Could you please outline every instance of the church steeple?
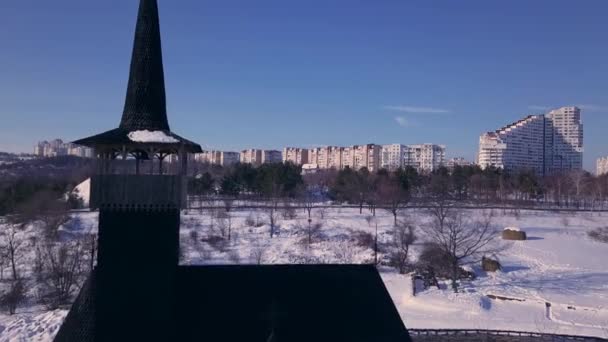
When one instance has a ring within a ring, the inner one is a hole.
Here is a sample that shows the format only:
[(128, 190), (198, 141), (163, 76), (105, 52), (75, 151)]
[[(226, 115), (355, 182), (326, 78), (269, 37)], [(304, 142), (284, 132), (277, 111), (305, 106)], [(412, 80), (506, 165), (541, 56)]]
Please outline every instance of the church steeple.
[(158, 8), (157, 0), (141, 0), (140, 2), (130, 69), (130, 73), (124, 109), (120, 127), (129, 131), (138, 130), (170, 130), (167, 117), (165, 87)]
[(122, 155), (126, 152), (133, 155), (138, 159), (151, 159), (155, 154), (161, 159), (170, 154), (189, 153), (202, 153), (201, 146), (170, 131), (167, 115), (165, 87), (158, 5), (156, 0), (140, 0), (128, 85), (123, 113), (119, 127), (99, 134), (75, 141), (74, 144), (95, 148), (98, 155), (102, 154), (114, 159), (118, 153)]

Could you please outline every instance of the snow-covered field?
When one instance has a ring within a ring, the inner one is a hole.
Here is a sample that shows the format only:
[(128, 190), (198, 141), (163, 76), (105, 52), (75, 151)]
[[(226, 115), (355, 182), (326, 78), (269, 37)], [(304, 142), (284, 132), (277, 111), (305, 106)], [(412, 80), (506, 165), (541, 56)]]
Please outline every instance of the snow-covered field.
[[(380, 266), (382, 277), (405, 323), (408, 328), (454, 328), (499, 329), (608, 337), (608, 244), (596, 242), (588, 238), (586, 232), (594, 228), (608, 226), (608, 213), (566, 213), (522, 211), (517, 215), (495, 211), (494, 224), (498, 227), (516, 226), (527, 233), (529, 240), (511, 242), (499, 257), (504, 270), (494, 273), (485, 273), (476, 266), (477, 280), (462, 283), (460, 293), (453, 293), (446, 284), (441, 289), (431, 288), (413, 295), (409, 276), (399, 274), (388, 266)], [(359, 214), (358, 209), (342, 209), (313, 210), (313, 222), (322, 224), (319, 236), (307, 247), (304, 230), (308, 225), (305, 211), (298, 211), (295, 219), (279, 218), (280, 229), (277, 236), (270, 238), (268, 221), (266, 212), (232, 210), (232, 240), (227, 244), (206, 242), (209, 236), (220, 234), (218, 221), (210, 218), (209, 212), (191, 211), (183, 214), (181, 232), (182, 264), (257, 263), (259, 259), (265, 264), (308, 263), (356, 263), (369, 262), (373, 257), (372, 249), (355, 245), (353, 237), (358, 231), (375, 232), (375, 223), (369, 224), (365, 218), (370, 213)], [(25, 307), (15, 316), (0, 315), (0, 341), (50, 341), (67, 312), (59, 310), (45, 314), (40, 307)], [(378, 210), (377, 219), (380, 243), (390, 242), (393, 218), (387, 211)], [(96, 213), (79, 213), (80, 225), (87, 230), (96, 224)], [(428, 219), (423, 211), (407, 213), (408, 218), (419, 225)], [(420, 239), (414, 247), (412, 261), (416, 258), (424, 239), (424, 235), (419, 228)], [(481, 216), (481, 210), (470, 210), (469, 216)], [(505, 297), (512, 300), (492, 299), (487, 295)], [(258, 222), (250, 227), (245, 221)]]

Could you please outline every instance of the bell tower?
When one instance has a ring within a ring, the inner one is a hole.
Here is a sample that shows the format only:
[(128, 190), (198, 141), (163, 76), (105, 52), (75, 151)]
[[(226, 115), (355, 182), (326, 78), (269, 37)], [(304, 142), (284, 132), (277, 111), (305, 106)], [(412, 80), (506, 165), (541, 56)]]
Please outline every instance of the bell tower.
[[(73, 143), (94, 148), (97, 161), (96, 173), (91, 180), (91, 209), (99, 209), (98, 259), (95, 274), (95, 341), (171, 340), (175, 283), (179, 253), (180, 208), (185, 204), (187, 160), (188, 154), (202, 152), (201, 147), (171, 132), (167, 116), (158, 6), (156, 0), (140, 0), (129, 78), (123, 115), (118, 128), (87, 138), (79, 140)], [(178, 163), (165, 163), (168, 156), (175, 157)]]

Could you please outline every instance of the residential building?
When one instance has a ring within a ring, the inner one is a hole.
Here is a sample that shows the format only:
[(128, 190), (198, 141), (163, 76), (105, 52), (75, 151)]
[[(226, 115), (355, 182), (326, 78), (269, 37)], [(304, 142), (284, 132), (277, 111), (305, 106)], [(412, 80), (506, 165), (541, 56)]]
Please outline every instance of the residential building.
[(246, 149), (248, 150), (243, 150), (240, 154), (240, 162), (242, 163), (251, 164), (254, 166), (258, 166), (262, 164), (262, 150), (256, 149)]
[(576, 107), (564, 107), (549, 111), (545, 116), (545, 173), (549, 174), (582, 169), (583, 157), (583, 125), (581, 121), (581, 110)]
[(301, 170), (302, 175), (312, 174), (317, 173), (320, 169), (318, 165), (316, 164), (303, 164), (302, 167), (302, 172)]
[(484, 133), (480, 138), (477, 162), (482, 168), (492, 166), (509, 170), (527, 169), (532, 170), (541, 175), (577, 169), (582, 169), (583, 137), (583, 127), (581, 122), (580, 109), (576, 107), (563, 107), (551, 111), (545, 115), (530, 115), (520, 120), (493, 132)]
[(351, 146), (349, 147), (344, 147), (342, 150), (341, 156), (342, 169), (347, 167), (353, 169), (355, 168), (355, 146)]
[(262, 163), (281, 163), (283, 158), (282, 155), (281, 151), (275, 150), (263, 150), (262, 153)]
[(328, 169), (335, 169), (337, 170), (342, 169), (342, 157), (343, 149), (342, 147), (334, 146), (328, 146), (330, 147), (326, 147), (326, 165)]
[(530, 115), (525, 118), (493, 132), (488, 132), (480, 137), (480, 147), (478, 157), (478, 164), (483, 168), (493, 166), (509, 170), (518, 169), (529, 169), (541, 174), (544, 169), (544, 137), (545, 121), (543, 115)]
[(427, 143), (428, 144), (408, 145), (407, 146), (403, 159), (403, 167), (411, 166), (419, 171), (417, 172), (431, 172), (445, 165), (445, 159), (446, 147), (447, 146)]
[(596, 173), (598, 176), (601, 175), (608, 174), (608, 156), (606, 157), (605, 157), (597, 159), (597, 165)]
[(380, 162), (381, 146), (374, 144), (368, 144), (364, 145), (358, 145), (352, 146), (353, 160), (353, 169), (358, 170), (363, 168), (367, 168), (370, 172), (374, 172), (380, 169)]
[(337, 169), (342, 169), (342, 154), (343, 148), (336, 146), (327, 146), (314, 148), (308, 150), (308, 163), (318, 165), (319, 169), (328, 169), (332, 168)]
[(407, 146), (400, 144), (391, 144), (389, 145), (383, 145), (381, 155), (381, 167), (390, 171), (393, 171), (403, 167), (405, 151), (407, 151)]
[(238, 163), (241, 155), (237, 152), (233, 152), (217, 151), (211, 150), (213, 151), (204, 151), (203, 153), (199, 153), (194, 156), (194, 160), (198, 162), (210, 163), (215, 165), (228, 166)]
[(449, 170), (453, 170), (456, 166), (470, 166), (475, 164), (471, 162), (462, 157), (453, 157), (446, 162), (446, 166)]
[(445, 152), (446, 148), (444, 145), (428, 144), (410, 145), (393, 144), (382, 146), (381, 157), (381, 167), (393, 171), (399, 168), (404, 168), (408, 166), (415, 168), (420, 172), (429, 172), (435, 170), (440, 167), (445, 165)]
[(308, 155), (309, 157), (309, 150), (307, 149), (291, 147), (286, 147), (283, 151), (283, 162), (285, 163), (290, 162), (297, 165), (301, 165), (308, 164), (309, 160)]
[(65, 156), (69, 155), (84, 158), (92, 158), (94, 155), (93, 149), (86, 147), (64, 142), (60, 139), (55, 139), (50, 142), (46, 141), (42, 141), (37, 144), (34, 148), (34, 154), (39, 157), (45, 157), (49, 158), (52, 157)]
[(220, 161), (220, 165), (224, 166), (228, 166), (233, 165), (239, 163), (240, 159), (240, 154), (237, 152), (229, 152), (223, 151), (222, 153), (221, 151)]

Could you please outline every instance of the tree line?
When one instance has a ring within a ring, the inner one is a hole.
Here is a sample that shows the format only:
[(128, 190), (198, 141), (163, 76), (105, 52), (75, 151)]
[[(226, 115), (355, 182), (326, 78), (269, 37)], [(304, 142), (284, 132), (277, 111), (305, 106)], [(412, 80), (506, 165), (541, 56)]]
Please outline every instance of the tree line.
[(510, 172), (497, 168), (490, 167), (483, 169), (477, 166), (457, 166), (450, 170), (443, 167), (432, 172), (422, 173), (411, 167), (390, 171), (381, 169), (376, 172), (371, 172), (365, 168), (358, 170), (347, 168), (340, 170), (322, 170), (313, 174), (301, 175), (301, 168), (293, 164), (265, 164), (258, 168), (245, 164), (240, 164), (226, 168), (209, 165), (190, 182), (189, 193), (196, 195), (220, 194), (233, 196), (252, 195), (263, 197), (301, 198), (308, 195), (312, 192), (325, 199), (359, 206), (362, 211), (364, 206), (369, 206), (373, 212), (377, 206), (388, 207), (400, 206), (405, 202), (422, 202), (431, 201), (439, 197), (460, 202), (506, 205), (540, 205), (584, 209), (606, 209), (608, 200), (608, 175), (596, 176), (582, 170), (576, 170), (542, 177), (530, 170), (522, 170)]

